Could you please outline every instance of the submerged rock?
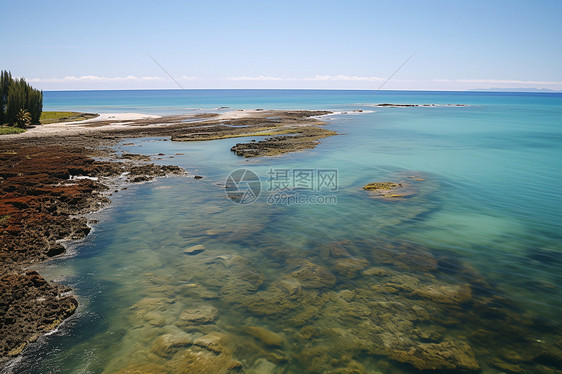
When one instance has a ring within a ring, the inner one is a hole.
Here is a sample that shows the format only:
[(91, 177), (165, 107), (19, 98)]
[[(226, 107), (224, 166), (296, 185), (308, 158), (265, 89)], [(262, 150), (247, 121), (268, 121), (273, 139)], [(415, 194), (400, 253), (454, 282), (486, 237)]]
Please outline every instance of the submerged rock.
[(402, 200), (405, 198), (410, 198), (416, 196), (420, 191), (420, 187), (418, 182), (426, 180), (422, 178), (413, 178), (409, 176), (405, 180), (403, 176), (396, 176), (401, 178), (400, 183), (392, 182), (378, 182), (370, 183), (364, 186), (362, 190), (368, 191), (371, 197), (380, 198), (387, 200), (393, 199)]
[(217, 292), (208, 289), (201, 284), (193, 283), (189, 283), (178, 287), (178, 293), (187, 297), (194, 297), (202, 299), (215, 299), (219, 296)]
[(336, 281), (335, 276), (325, 267), (315, 264), (308, 260), (303, 260), (299, 268), (288, 275), (289, 278), (297, 279), (304, 288), (332, 288)]
[(130, 310), (141, 312), (156, 311), (154, 310), (164, 311), (168, 309), (170, 305), (174, 304), (174, 300), (166, 298), (145, 297), (131, 307)]
[(224, 353), (229, 353), (230, 351), (225, 345), (226, 335), (218, 332), (212, 332), (199, 338), (194, 341), (194, 344), (209, 351), (213, 352), (217, 354)]
[(205, 249), (206, 248), (202, 245), (200, 244), (189, 247), (183, 251), (183, 252), (188, 255), (195, 255), (200, 253), (204, 251)]
[(166, 320), (164, 316), (160, 313), (151, 311), (146, 313), (142, 315), (140, 315), (141, 318), (150, 325), (157, 326), (163, 326), (166, 324)]
[(334, 269), (338, 275), (343, 276), (349, 278), (353, 278), (357, 277), (362, 270), (369, 264), (365, 259), (360, 259), (348, 257), (349, 258), (341, 258), (334, 261)]
[(117, 372), (117, 374), (136, 374), (157, 373), (163, 373), (167, 372), (166, 368), (163, 366), (148, 362), (142, 363), (136, 363), (125, 367)]
[(180, 315), (176, 324), (180, 326), (193, 325), (200, 324), (204, 324), (213, 322), (216, 318), (218, 314), (218, 310), (214, 307), (209, 305), (203, 305), (198, 307), (188, 309), (183, 311)]
[(248, 326), (242, 330), (257, 339), (262, 343), (269, 346), (281, 346), (283, 342), (283, 338), (278, 334), (264, 328), (255, 326)]
[(494, 358), (490, 361), (491, 365), (505, 372), (510, 373), (520, 373), (524, 372), (522, 368), (519, 365), (506, 362), (496, 357), (497, 358)]
[(337, 297), (342, 299), (346, 302), (349, 302), (356, 298), (356, 294), (354, 291), (347, 289), (345, 289), (340, 291), (336, 294), (337, 296)]
[(384, 282), (377, 282), (375, 285), (371, 286), (372, 289), (378, 291), (376, 292), (395, 293), (401, 291), (408, 292), (412, 292), (416, 290), (418, 286), (419, 282), (419, 278), (401, 273), (396, 272), (391, 276), (384, 279)]
[(436, 259), (429, 250), (421, 246), (412, 244), (407, 242), (388, 242), (386, 243), (377, 243), (375, 247), (372, 250), (373, 261), (378, 264), (389, 265), (393, 265), (400, 269), (410, 270), (418, 272), (430, 272), (438, 270), (438, 263)]
[(440, 343), (443, 339), (443, 335), (446, 331), (446, 329), (440, 326), (434, 325), (430, 325), (432, 326), (428, 326), (420, 327), (416, 328), (411, 331), (412, 335), (418, 340), (425, 343)]
[(257, 359), (250, 368), (246, 370), (246, 373), (251, 374), (273, 374), (275, 373), (276, 365), (273, 363), (263, 358)]
[(373, 182), (375, 183), (370, 183), (364, 186), (363, 189), (371, 191), (376, 190), (389, 190), (403, 186), (401, 184), (392, 182)]
[(412, 292), (412, 295), (425, 298), (439, 303), (452, 304), (462, 304), (468, 302), (472, 297), (472, 291), (469, 285), (467, 284), (461, 286), (457, 285), (430, 285), (418, 288)]
[(390, 274), (390, 271), (384, 268), (380, 267), (370, 267), (362, 272), (363, 275), (366, 276), (386, 276)]
[(162, 335), (155, 339), (151, 347), (151, 352), (157, 354), (158, 356), (165, 357), (174, 353), (182, 347), (184, 346), (191, 345), (193, 341), (192, 337), (188, 334), (182, 333), (184, 334), (168, 334)]
[(363, 365), (352, 359), (350, 355), (342, 354), (341, 349), (332, 346), (320, 345), (320, 346), (305, 348), (300, 353), (296, 354), (296, 358), (300, 365), (305, 368), (304, 372), (311, 373), (325, 373), (358, 374), (363, 374), (367, 372)]
[[(259, 291), (240, 300), (238, 300), (244, 308), (255, 314), (265, 316), (278, 315), (285, 314), (294, 309), (299, 308), (300, 305), (295, 301), (295, 297), (297, 294), (286, 288), (279, 282), (269, 287), (267, 290)], [(299, 292), (295, 290), (294, 292)]]
[(301, 337), (306, 340), (310, 339), (319, 335), (320, 334), (319, 329), (313, 326), (303, 326), (299, 331), (299, 337)]
[(220, 290), (220, 294), (223, 301), (230, 304), (236, 304), (243, 303), (249, 295), (253, 294), (261, 287), (264, 282), (265, 278), (261, 273), (258, 267), (245, 257), (236, 255), (232, 256), (219, 256), (212, 260), (211, 268), (219, 270), (216, 274), (220, 274), (222, 282)]
[(450, 340), (440, 343), (423, 343), (401, 349), (394, 349), (388, 356), (397, 361), (411, 364), (419, 370), (441, 370), (445, 369), (454, 370), (478, 370), (480, 367), (472, 350), (468, 343), (460, 340)]
[(152, 326), (163, 326), (168, 322), (165, 316), (165, 312), (175, 307), (173, 299), (163, 298), (145, 297), (131, 307), (130, 310), (134, 313), (130, 316), (132, 320), (140, 320)]
[(153, 373), (165, 373), (190, 374), (194, 373), (201, 374), (225, 374), (235, 372), (242, 369), (242, 364), (238, 361), (234, 359), (231, 355), (222, 353), (218, 354), (203, 348), (194, 346), (175, 355), (173, 359), (167, 366), (168, 370), (155, 372)]

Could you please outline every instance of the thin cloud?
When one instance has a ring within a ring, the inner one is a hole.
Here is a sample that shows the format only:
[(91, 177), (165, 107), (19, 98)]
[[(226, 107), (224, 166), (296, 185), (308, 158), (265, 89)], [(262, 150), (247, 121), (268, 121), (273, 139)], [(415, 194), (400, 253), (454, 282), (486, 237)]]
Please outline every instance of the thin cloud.
[(558, 85), (562, 84), (562, 82), (550, 81), (536, 81), (514, 80), (509, 80), (487, 79), (434, 79), (433, 82), (441, 82), (464, 83), (471, 83), (494, 84), (527, 84), (554, 85)]
[(296, 78), (286, 78), (271, 76), (265, 76), (262, 75), (258, 76), (241, 76), (227, 77), (226, 80), (237, 81), (303, 81), (384, 81), (384, 78), (377, 77), (373, 76), (358, 76), (336, 75), (315, 75), (314, 77)]
[(121, 77), (107, 77), (92, 75), (84, 75), (82, 76), (68, 76), (61, 78), (34, 78), (29, 80), (29, 82), (46, 83), (44, 82), (53, 83), (53, 82), (60, 83), (87, 82), (91, 83), (94, 82), (110, 82), (145, 81), (165, 81), (166, 79), (156, 76), (149, 76), (137, 77), (132, 75)]
[(317, 75), (312, 78), (305, 78), (302, 80), (313, 81), (384, 81), (385, 79), (380, 77), (372, 76), (357, 76), (337, 75)]
[(376, 77), (364, 77), (352, 75), (344, 75), (341, 74), (337, 75), (315, 75), (314, 77), (296, 78), (286, 78), (269, 76), (267, 75), (249, 76), (227, 77), (226, 80), (233, 81), (290, 81), (297, 82), (302, 81), (306, 82), (315, 81), (356, 81), (375, 82), (384, 81), (384, 78)]
[[(287, 78), (261, 75), (257, 76), (235, 76), (223, 78), (230, 81), (326, 81), (334, 81), (377, 82), (384, 81), (385, 78), (374, 76), (353, 76), (341, 75), (315, 75), (314, 77), (294, 78)], [(93, 75), (83, 75), (81, 76), (66, 76), (62, 78), (34, 78), (29, 80), (29, 82), (69, 83), (76, 82), (128, 82), (135, 81), (139, 82), (146, 81), (168, 81), (168, 78), (157, 76), (143, 76), (139, 77), (132, 75), (117, 77), (108, 77)], [(487, 79), (433, 79), (423, 80), (393, 79), (390, 81), (401, 82), (426, 82), (449, 83), (466, 83), (489, 84), (521, 84), (544, 85), (562, 85), (562, 82), (552, 81), (539, 81)], [(198, 80), (199, 78), (194, 76), (182, 75), (180, 80)]]
[(237, 81), (275, 81), (288, 80), (283, 78), (270, 76), (263, 76), (259, 75), (261, 76), (239, 76), (229, 77), (225, 78), (228, 80)]
[[(204, 78), (187, 75), (182, 75), (177, 79), (182, 82), (192, 82), (191, 85), (196, 84), (202, 88), (207, 85), (232, 86), (238, 86), (242, 84), (248, 86), (308, 88), (322, 87), (354, 89), (359, 88), (363, 89), (373, 87), (386, 79), (375, 76), (365, 76), (337, 74), (335, 75), (317, 75), (306, 77), (282, 77), (265, 75), (249, 76), (236, 76), (216, 78)], [(507, 79), (442, 79), (438, 78), (418, 79), (393, 79), (389, 81), (391, 89), (449, 89), (453, 90), (472, 89), (487, 89), (495, 87), (503, 87), (508, 88), (512, 87), (531, 88), (562, 89), (562, 82)], [(29, 82), (47, 86), (89, 87), (93, 88), (106, 87), (123, 87), (127, 86), (144, 87), (160, 87), (167, 86), (171, 79), (167, 77), (157, 76), (137, 76), (133, 75), (110, 77), (94, 75), (83, 75), (81, 76), (66, 76), (62, 78), (32, 78)]]

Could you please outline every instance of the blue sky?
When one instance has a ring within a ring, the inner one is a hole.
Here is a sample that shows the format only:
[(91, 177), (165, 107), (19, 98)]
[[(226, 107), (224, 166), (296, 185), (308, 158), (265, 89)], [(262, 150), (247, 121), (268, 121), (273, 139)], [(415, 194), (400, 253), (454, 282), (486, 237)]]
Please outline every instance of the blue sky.
[(146, 1), (14, 1), (3, 1), (2, 23), (5, 33), (0, 43), (0, 69), (11, 70), (14, 75), (26, 77), (34, 86), (44, 89), (94, 89), (177, 88), (176, 84), (147, 54), (151, 55), (185, 88), (310, 88), (373, 89), (379, 87), (411, 54), (416, 54), (386, 85), (384, 89), (460, 90), (482, 88), (542, 88), (562, 90), (562, 21), (562, 0), (519, 1), (515, 0), (470, 0), (320, 1)]

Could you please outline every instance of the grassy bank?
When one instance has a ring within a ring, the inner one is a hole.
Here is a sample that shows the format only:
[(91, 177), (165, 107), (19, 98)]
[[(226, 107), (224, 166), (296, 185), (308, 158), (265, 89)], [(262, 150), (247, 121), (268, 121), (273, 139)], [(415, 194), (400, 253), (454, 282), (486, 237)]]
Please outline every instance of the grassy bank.
[(21, 133), (25, 132), (26, 130), (21, 128), (5, 126), (0, 126), (0, 135), (18, 134)]
[(69, 112), (49, 111), (44, 111), (41, 115), (40, 120), (41, 124), (47, 124), (63, 122), (69, 122), (80, 121), (94, 118), (98, 116), (98, 114), (92, 113)]

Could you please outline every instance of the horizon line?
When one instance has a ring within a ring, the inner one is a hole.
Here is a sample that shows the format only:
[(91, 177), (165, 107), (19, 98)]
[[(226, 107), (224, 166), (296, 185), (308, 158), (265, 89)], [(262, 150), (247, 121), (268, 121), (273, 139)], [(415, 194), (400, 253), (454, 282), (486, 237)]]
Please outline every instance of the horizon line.
[[(190, 88), (187, 90), (262, 90), (279, 90), (308, 91), (393, 91), (403, 91), (426, 92), (468, 92), (523, 93), (562, 93), (562, 90), (555, 90), (543, 88), (486, 88), (464, 89), (451, 89), (447, 90), (435, 89), (385, 89), (377, 90), (376, 88), (370, 89), (348, 88), (350, 89), (342, 88)], [(145, 91), (156, 90), (183, 91), (179, 88), (83, 88), (81, 89), (70, 88), (66, 89), (59, 89), (41, 90), (44, 92), (61, 92), (84, 91)]]

